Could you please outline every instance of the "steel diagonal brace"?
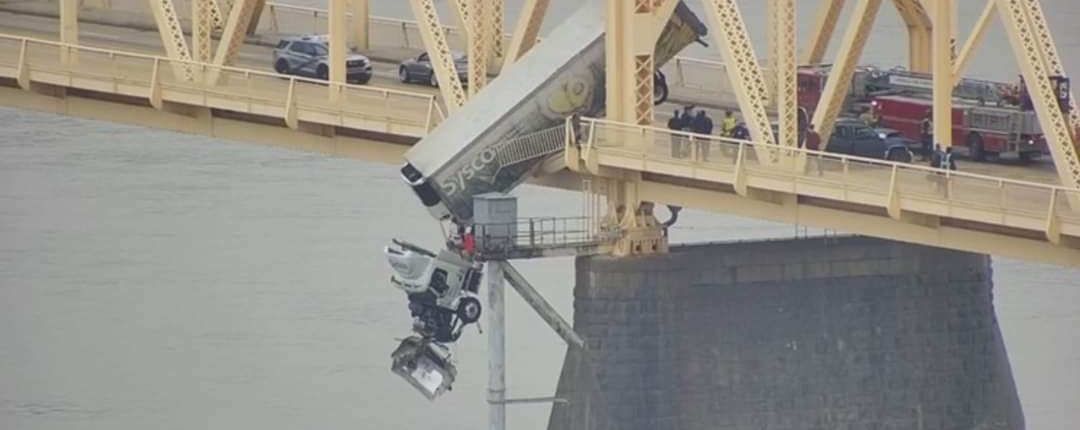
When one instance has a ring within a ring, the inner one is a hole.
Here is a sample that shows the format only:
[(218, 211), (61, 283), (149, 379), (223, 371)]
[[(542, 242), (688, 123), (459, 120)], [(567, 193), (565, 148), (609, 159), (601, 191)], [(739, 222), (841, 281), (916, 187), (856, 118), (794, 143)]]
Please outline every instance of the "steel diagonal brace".
[[(217, 66), (227, 66), (232, 64), (238, 54), (248, 32), (249, 26), (253, 25), (253, 16), (255, 12), (257, 0), (236, 0), (229, 12), (229, 16), (222, 34), (213, 59), (213, 64)], [(208, 85), (216, 84), (220, 76), (220, 69), (210, 70), (206, 79)]]
[(192, 58), (185, 39), (179, 18), (172, 0), (148, 0), (148, 4), (153, 13), (164, 48), (169, 59), (178, 61), (169, 61), (177, 78), (189, 82), (194, 80), (194, 73), (190, 63)]
[(775, 34), (775, 59), (773, 63), (776, 80), (776, 91), (775, 98), (777, 103), (779, 115), (779, 141), (782, 145), (791, 146), (798, 146), (798, 119), (796, 45), (796, 24), (795, 0), (768, 0), (774, 3), (772, 10), (774, 14), (772, 21), (774, 27), (771, 31)]
[(510, 45), (506, 49), (503, 67), (504, 69), (515, 62), (535, 45), (549, 5), (551, 0), (526, 0), (526, 1), (516, 25)]
[(548, 325), (557, 334), (566, 342), (568, 346), (579, 348), (585, 348), (585, 341), (573, 329), (572, 325), (566, 321), (522, 275), (508, 262), (498, 262), (503, 266), (505, 279)]
[(958, 55), (954, 63), (953, 70), (953, 85), (958, 85), (962, 79), (963, 75), (975, 49), (984, 37), (986, 28), (991, 18), (996, 13), (996, 0), (988, 0), (984, 8), (964, 45)]
[(825, 4), (820, 7), (804, 56), (803, 64), (814, 65), (821, 64), (827, 51), (841, 13), (845, 4), (845, 0), (825, 0)]
[(822, 97), (815, 111), (812, 123), (819, 134), (822, 142), (828, 142), (850, 86), (855, 69), (867, 40), (875, 18), (880, 8), (882, 0), (858, 0), (856, 8), (852, 13), (851, 20), (842, 40), (835, 63), (830, 73), (823, 92)]
[[(1033, 32), (1041, 46), (1041, 53), (1049, 75), (1067, 76), (1057, 51), (1056, 46), (1039, 0), (1025, 0), (1027, 4), (1027, 16)], [(1071, 93), (1069, 98), (1070, 102), (1069, 120), (1074, 141), (1074, 147), (1080, 146), (1080, 136), (1075, 135), (1080, 129), (1080, 110), (1074, 93)]]
[(466, 96), (456, 70), (447, 40), (441, 26), (436, 8), (432, 0), (409, 0), (416, 17), (422, 40), (430, 58), (432, 67), (448, 110), (452, 112), (465, 104)]
[[(1030, 2), (1023, 0), (997, 0), (1000, 14), (1033, 103), (1045, 137), (1048, 142), (1061, 183), (1065, 187), (1080, 188), (1080, 163), (1077, 157), (1077, 150), (1073, 143), (1071, 126), (1058, 104), (1055, 90), (1048, 77), (1053, 73), (1044, 57), (1047, 53), (1045, 43), (1050, 35), (1040, 36), (1036, 33), (1041, 30), (1029, 19)], [(1080, 208), (1080, 200), (1075, 193), (1069, 193), (1069, 205), (1074, 208)]]
[(704, 0), (712, 26), (718, 31), (713, 31), (725, 63), (728, 67), (728, 74), (736, 94), (739, 107), (743, 115), (752, 138), (755, 142), (773, 143), (775, 140), (765, 106), (767, 94), (765, 81), (739, 10), (735, 0)]

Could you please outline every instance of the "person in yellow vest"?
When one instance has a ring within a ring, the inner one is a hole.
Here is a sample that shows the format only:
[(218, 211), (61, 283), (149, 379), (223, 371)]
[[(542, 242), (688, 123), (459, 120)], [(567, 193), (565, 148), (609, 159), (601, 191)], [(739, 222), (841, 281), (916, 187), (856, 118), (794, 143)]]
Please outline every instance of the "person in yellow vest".
[(730, 110), (727, 110), (721, 126), (721, 135), (725, 137), (732, 137), (735, 129), (738, 124), (737, 120), (734, 115), (734, 112)]

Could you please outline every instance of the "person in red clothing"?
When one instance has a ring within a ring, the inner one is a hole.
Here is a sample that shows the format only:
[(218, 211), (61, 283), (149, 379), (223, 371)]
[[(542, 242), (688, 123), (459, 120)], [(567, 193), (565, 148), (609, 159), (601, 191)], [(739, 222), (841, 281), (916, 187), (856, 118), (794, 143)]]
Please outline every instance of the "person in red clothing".
[(475, 241), (475, 237), (473, 227), (469, 227), (467, 232), (464, 234), (462, 242), (463, 253), (466, 255), (471, 257), (475, 255), (476, 247)]

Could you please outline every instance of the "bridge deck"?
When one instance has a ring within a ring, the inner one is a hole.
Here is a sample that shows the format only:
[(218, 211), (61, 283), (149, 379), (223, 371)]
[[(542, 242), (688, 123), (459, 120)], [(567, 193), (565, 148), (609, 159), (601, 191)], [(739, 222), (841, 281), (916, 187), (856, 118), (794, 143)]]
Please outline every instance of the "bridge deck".
[[(1080, 190), (1045, 184), (898, 163), (719, 138), (597, 120), (586, 120), (583, 124), (587, 137), (579, 150), (568, 150), (568, 164), (600, 175), (621, 171), (641, 172), (649, 183), (663, 183), (677, 186), (665, 192), (641, 197), (659, 203), (683, 204), (693, 200), (699, 208), (703, 199), (750, 207), (749, 200), (781, 213), (790, 210), (823, 211), (824, 217), (803, 217), (800, 223), (899, 240), (1080, 266)], [(743, 214), (743, 208), (709, 204), (710, 209)], [(869, 216), (877, 222), (855, 222), (854, 216)], [(921, 234), (905, 236), (901, 230), (919, 229)], [(683, 149), (673, 153), (673, 141)]]

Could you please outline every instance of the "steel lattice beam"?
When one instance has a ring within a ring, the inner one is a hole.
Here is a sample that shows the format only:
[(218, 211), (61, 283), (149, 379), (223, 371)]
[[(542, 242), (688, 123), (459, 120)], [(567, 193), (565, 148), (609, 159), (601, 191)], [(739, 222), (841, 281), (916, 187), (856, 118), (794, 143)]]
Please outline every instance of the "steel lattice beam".
[(820, 136), (821, 142), (828, 142), (847, 95), (855, 69), (859, 60), (876, 16), (883, 0), (857, 0), (855, 9), (852, 13), (851, 22), (846, 30), (834, 65), (830, 73), (812, 121)]
[[(1049, 78), (1054, 72), (1047, 63), (1044, 41), (1049, 39), (1048, 29), (1044, 27), (1040, 28), (1029, 18), (1029, 13), (1041, 15), (1041, 9), (1031, 10), (1032, 4), (1025, 0), (997, 0), (998, 9), (1033, 103), (1045, 137), (1048, 142), (1062, 186), (1070, 187), (1080, 187), (1080, 160), (1078, 160), (1077, 149), (1073, 143), (1071, 126), (1058, 104), (1056, 92)], [(1080, 207), (1080, 201), (1070, 194), (1069, 204), (1073, 207)], [(1036, 33), (1046, 31), (1045, 37)]]
[[(1041, 47), (1041, 54), (1049, 75), (1067, 76), (1057, 51), (1056, 46), (1039, 0), (1026, 0), (1027, 4), (1026, 12), (1032, 31)], [(1077, 104), (1075, 93), (1071, 93), (1069, 98), (1070, 102), (1069, 120), (1072, 134), (1080, 132), (1080, 111)], [(1080, 136), (1073, 135), (1074, 145), (1080, 152)]]
[(209, 63), (211, 58), (211, 35), (215, 22), (212, 10), (218, 10), (210, 5), (217, 4), (212, 0), (191, 0), (192, 12), (192, 54), (193, 60), (202, 63)]
[(436, 8), (432, 0), (409, 0), (417, 21), (423, 43), (430, 57), (431, 63), (443, 97), (447, 106), (448, 111), (452, 112), (463, 105), (466, 100), (466, 96), (455, 68), (451, 52), (441, 25)]
[(776, 90), (774, 97), (778, 106), (779, 120), (779, 143), (788, 146), (798, 146), (798, 121), (796, 45), (796, 19), (795, 0), (769, 0), (775, 3), (773, 10), (774, 16), (773, 20), (776, 43), (776, 60), (772, 62), (775, 68)]
[(169, 61), (178, 80), (194, 81), (194, 71), (188, 62), (192, 60), (175, 7), (172, 0), (148, 0), (149, 7), (153, 13), (161, 39), (168, 58), (180, 61)]
[(488, 15), (486, 32), (489, 36), (489, 41), (487, 45), (488, 51), (488, 70), (493, 73), (497, 72), (502, 63), (504, 56), (504, 0), (485, 0)]
[(736, 95), (737, 101), (753, 140), (759, 142), (775, 142), (774, 136), (766, 109), (766, 83), (735, 0), (703, 0), (719, 47)]
[(820, 7), (809, 41), (809, 43), (804, 53), (803, 64), (807, 64), (812, 65), (821, 64), (827, 51), (841, 13), (845, 4), (845, 0), (824, 0), (824, 4)]
[(488, 32), (491, 28), (488, 22), (492, 19), (491, 6), (487, 0), (467, 0), (467, 10), (468, 68), (468, 76), (469, 84), (468, 93), (470, 97), (476, 94), (487, 84), (488, 59), (490, 52), (489, 46), (492, 42), (492, 36)]
[(539, 35), (550, 1), (551, 0), (526, 0), (522, 10), (521, 15), (518, 19), (510, 44), (506, 49), (504, 57), (504, 69), (515, 62), (535, 45)]

